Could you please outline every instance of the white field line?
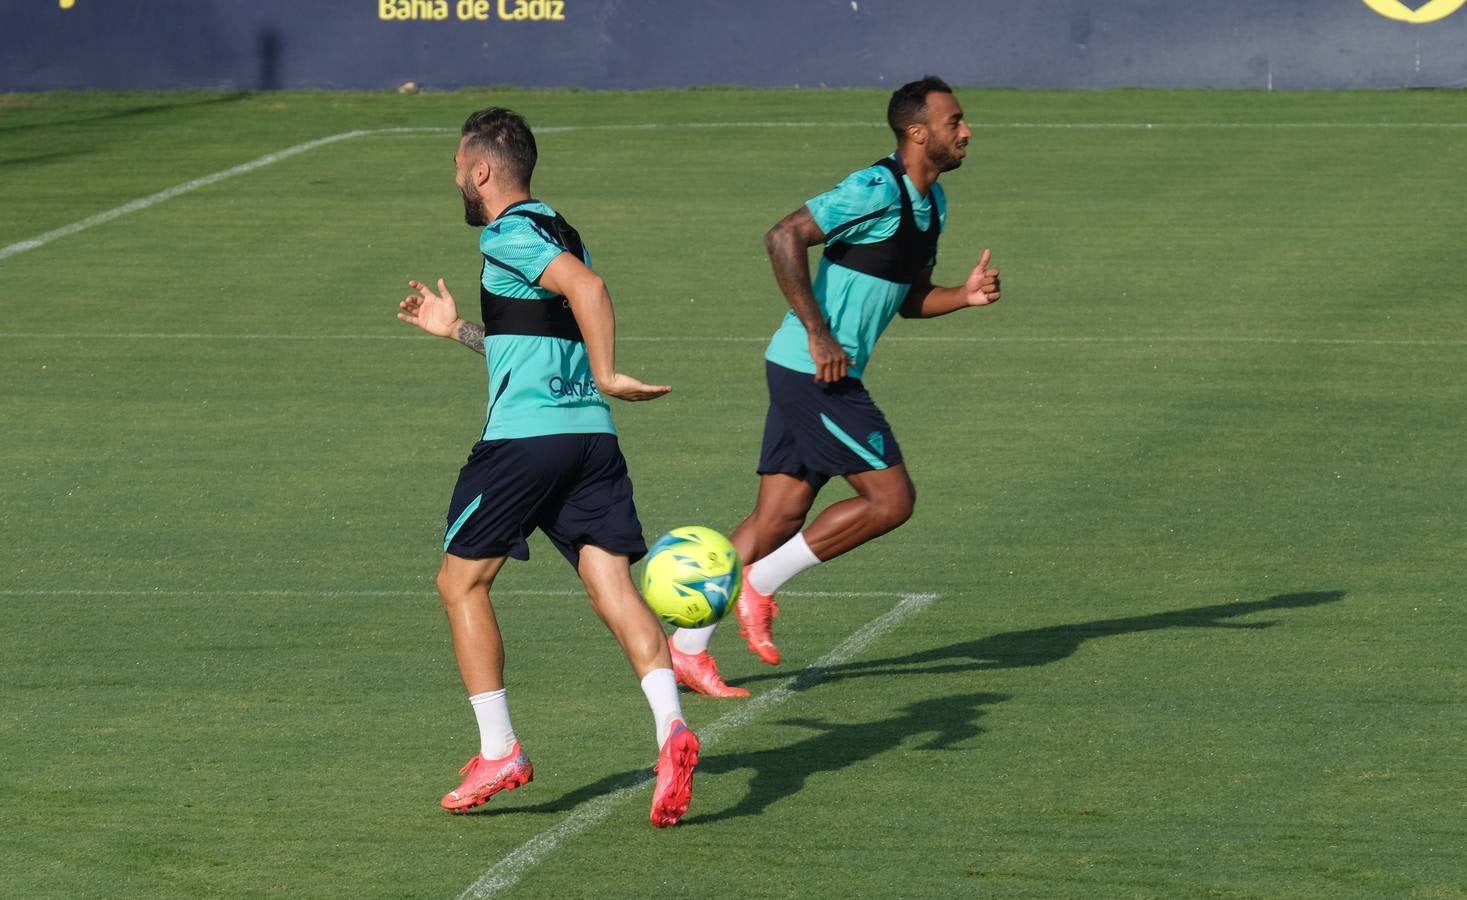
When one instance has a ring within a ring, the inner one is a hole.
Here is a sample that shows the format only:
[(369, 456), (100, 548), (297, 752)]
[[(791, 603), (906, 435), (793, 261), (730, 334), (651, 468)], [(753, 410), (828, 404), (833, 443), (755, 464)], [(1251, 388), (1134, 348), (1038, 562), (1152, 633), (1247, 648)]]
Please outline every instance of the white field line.
[(351, 131), (314, 140), (271, 153), (248, 162), (195, 179), (47, 232), (32, 238), (0, 248), (0, 260), (43, 246), (57, 239), (69, 236), (128, 214), (149, 208), (202, 187), (208, 186), (232, 177), (254, 171), (279, 161), (319, 147), (369, 134), (369, 131)]
[[(806, 687), (823, 679), (825, 670), (850, 660), (875, 640), (927, 608), (938, 598), (936, 594), (905, 594), (898, 604), (854, 633), (824, 657), (771, 690), (743, 703), (737, 710), (696, 731), (705, 749), (772, 708), (786, 701), (796, 693), (795, 684)], [(623, 801), (640, 792), (653, 778), (649, 771), (629, 779), (627, 785), (575, 808), (557, 825), (530, 839), (503, 857), (463, 891), (458, 897), (481, 900), (513, 887), (528, 871), (555, 851), (561, 843), (586, 831), (607, 818)]]
[[(394, 127), (349, 131), (316, 139), (264, 155), (254, 160), (189, 181), (19, 242), (0, 247), (0, 261), (134, 212), (144, 210), (178, 196), (235, 176), (249, 173), (284, 159), (330, 144), (359, 137), (378, 135), (440, 135), (453, 133), (457, 129), (432, 127)], [(1240, 123), (982, 123), (983, 129), (1130, 130), (1227, 129), (1444, 129), (1467, 128), (1467, 123), (1378, 122), (1372, 123)], [(551, 134), (584, 131), (644, 131), (694, 129), (861, 127), (885, 127), (884, 123), (871, 121), (855, 122), (800, 122), (750, 121), (746, 122), (658, 123), (551, 126), (538, 128), (536, 133)]]
[[(1391, 339), (1280, 337), (1238, 335), (1072, 336), (982, 336), (942, 335), (920, 336), (888, 335), (882, 337), (882, 343), (1074, 344), (1145, 344), (1192, 343), (1369, 346), (1467, 346), (1467, 338), (1451, 339)], [(325, 334), (303, 335), (251, 333), (247, 334), (63, 332), (0, 332), (0, 339), (62, 340), (173, 340), (354, 342), (361, 341), (421, 341), (423, 336), (415, 332), (403, 334)], [(730, 343), (767, 343), (769, 336), (743, 336), (708, 335), (697, 338), (701, 342)], [(687, 342), (687, 337), (619, 335), (617, 341), (624, 343), (656, 343)]]

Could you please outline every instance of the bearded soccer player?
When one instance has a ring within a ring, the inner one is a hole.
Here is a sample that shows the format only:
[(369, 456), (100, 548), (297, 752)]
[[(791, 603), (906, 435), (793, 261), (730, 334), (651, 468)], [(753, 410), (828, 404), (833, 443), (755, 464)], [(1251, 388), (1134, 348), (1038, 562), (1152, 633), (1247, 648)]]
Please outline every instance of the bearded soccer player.
[[(778, 612), (774, 595), (794, 576), (898, 527), (911, 516), (916, 495), (892, 429), (860, 381), (878, 339), (893, 317), (930, 318), (999, 300), (999, 275), (986, 248), (964, 284), (940, 288), (931, 281), (938, 239), (946, 220), (946, 201), (938, 176), (961, 166), (972, 132), (949, 85), (930, 75), (898, 88), (890, 99), (887, 117), (898, 143), (894, 153), (859, 171), (777, 222), (764, 238), (776, 280), (790, 308), (765, 352), (769, 404), (758, 471), (760, 482), (754, 509), (730, 537), (746, 567), (735, 610), (749, 649), (770, 665), (780, 661), (770, 625)], [(699, 692), (718, 697), (747, 696), (747, 690), (725, 684), (708, 649), (713, 627), (678, 630), (669, 638), (677, 681)], [(858, 494), (824, 509), (804, 527), (821, 486), (836, 475), (844, 478)], [(812, 285), (806, 249), (821, 244), (826, 245)]]
[(658, 828), (675, 824), (687, 810), (700, 742), (685, 725), (663, 630), (632, 584), (629, 565), (646, 553), (627, 469), (604, 396), (631, 401), (656, 399), (670, 391), (615, 371), (613, 310), (610, 297), (574, 227), (529, 191), (538, 148), (525, 120), (507, 109), (489, 108), (472, 114), (463, 127), (454, 166), (468, 224), (482, 229), (481, 324), (462, 319), (442, 279), (435, 290), (411, 280), (415, 293), (402, 301), (399, 318), (435, 335), (455, 340), (486, 356), (489, 388), (486, 423), (461, 472), (450, 503), (437, 586), (448, 617), (455, 655), (480, 731), (480, 752), (461, 769), (462, 783), (442, 798), (442, 807), (456, 813), (478, 806), (500, 791), (514, 789), (533, 779), (533, 768), (511, 725), (504, 681), (504, 647), (489, 595), (492, 583), (508, 557), (528, 559), (527, 536), (538, 527), (581, 576), (593, 608), (621, 644), (652, 710), (659, 752), (650, 818)]

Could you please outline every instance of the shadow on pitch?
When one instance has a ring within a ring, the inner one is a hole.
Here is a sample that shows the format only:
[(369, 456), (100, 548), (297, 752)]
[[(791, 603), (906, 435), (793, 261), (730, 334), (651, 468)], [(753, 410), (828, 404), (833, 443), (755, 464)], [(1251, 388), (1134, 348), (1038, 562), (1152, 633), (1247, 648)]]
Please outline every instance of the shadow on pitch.
[[(847, 663), (819, 670), (819, 681), (836, 681), (853, 677), (956, 673), (1048, 665), (1071, 656), (1088, 640), (1174, 628), (1213, 628), (1255, 630), (1273, 627), (1278, 621), (1238, 622), (1230, 620), (1258, 613), (1316, 606), (1340, 601), (1346, 594), (1342, 591), (1319, 591), (1276, 595), (1263, 600), (1226, 603), (1140, 616), (1124, 617), (1003, 633), (896, 657)], [(759, 681), (789, 678), (778, 673), (752, 675), (732, 683), (747, 684)], [(792, 688), (800, 691), (799, 676)]]
[[(862, 723), (829, 723), (809, 718), (782, 719), (778, 724), (809, 729), (814, 734), (794, 744), (766, 750), (727, 755), (705, 753), (696, 772), (701, 776), (732, 773), (746, 768), (755, 770), (747, 795), (736, 806), (708, 815), (692, 815), (682, 821), (686, 825), (759, 814), (776, 801), (799, 791), (810, 777), (819, 773), (840, 771), (923, 735), (927, 736), (915, 749), (944, 751), (983, 732), (977, 721), (984, 713), (983, 708), (1009, 699), (1007, 694), (971, 693), (915, 701), (888, 718)], [(479, 807), (462, 815), (477, 816), (524, 813), (565, 813), (583, 804), (622, 790), (650, 786), (654, 776), (649, 768), (610, 775), (547, 802), (530, 806)]]
[[(912, 702), (887, 718), (855, 724), (800, 718), (782, 720), (780, 724), (811, 729), (812, 736), (779, 748), (724, 754), (706, 752), (697, 772), (706, 776), (753, 769), (749, 791), (736, 805), (714, 813), (689, 815), (682, 824), (691, 825), (760, 814), (778, 800), (799, 792), (812, 775), (848, 768), (926, 735), (913, 748), (923, 750), (947, 750), (984, 732), (978, 722), (987, 707), (1008, 700), (1009, 694), (964, 693)], [(1215, 628), (1257, 630), (1273, 627), (1278, 621), (1238, 622), (1231, 620), (1253, 614), (1316, 606), (1341, 601), (1344, 591), (1319, 591), (1276, 595), (1263, 600), (1211, 605), (1148, 615), (1115, 618), (1003, 633), (901, 656), (806, 669), (794, 676), (776, 673), (741, 679), (739, 683), (788, 678), (791, 692), (804, 692), (822, 683), (867, 676), (938, 675), (1046, 665), (1070, 657), (1088, 640), (1174, 628)], [(647, 786), (653, 777), (647, 768), (608, 776), (540, 805), (484, 808), (469, 814), (562, 813), (619, 790)]]
[(1008, 700), (1009, 694), (969, 693), (921, 700), (908, 704), (892, 716), (867, 723), (834, 723), (808, 718), (783, 719), (777, 724), (806, 728), (814, 732), (810, 737), (782, 747), (706, 757), (697, 770), (701, 774), (727, 774), (746, 769), (754, 770), (747, 793), (741, 801), (730, 808), (704, 815), (691, 815), (682, 821), (686, 826), (761, 814), (776, 801), (797, 794), (813, 775), (849, 768), (922, 736), (927, 738), (915, 744), (915, 749), (933, 751), (949, 749), (984, 732), (976, 721), (985, 714), (984, 708)]

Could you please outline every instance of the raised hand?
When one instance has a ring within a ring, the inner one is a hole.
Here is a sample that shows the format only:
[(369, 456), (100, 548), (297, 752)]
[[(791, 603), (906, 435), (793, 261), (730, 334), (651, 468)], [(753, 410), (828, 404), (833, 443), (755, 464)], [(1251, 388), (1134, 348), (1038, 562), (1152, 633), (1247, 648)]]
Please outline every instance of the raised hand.
[(436, 336), (452, 338), (459, 320), (455, 302), (443, 279), (439, 279), (437, 294), (417, 280), (409, 280), (408, 285), (418, 292), (402, 300), (397, 318)]
[(991, 251), (986, 247), (979, 262), (966, 281), (964, 287), (966, 303), (970, 306), (984, 306), (997, 301), (1001, 296), (1000, 291), (999, 270), (995, 268), (987, 268), (991, 258)]

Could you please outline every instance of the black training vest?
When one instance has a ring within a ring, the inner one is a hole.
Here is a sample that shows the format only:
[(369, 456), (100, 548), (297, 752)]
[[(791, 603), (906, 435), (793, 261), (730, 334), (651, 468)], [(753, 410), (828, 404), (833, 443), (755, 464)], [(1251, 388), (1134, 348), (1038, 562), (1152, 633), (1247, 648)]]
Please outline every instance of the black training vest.
[(917, 226), (910, 197), (903, 180), (904, 168), (899, 161), (886, 157), (873, 164), (889, 171), (897, 184), (901, 206), (899, 226), (895, 233), (887, 239), (873, 243), (857, 244), (839, 242), (827, 244), (823, 255), (829, 262), (878, 278), (900, 284), (914, 284), (935, 253), (940, 231), (940, 217), (935, 198), (931, 203), (931, 214), (928, 228), (924, 231)]
[[(486, 335), (509, 334), (552, 337), (581, 342), (583, 338), (567, 298), (559, 295), (541, 300), (509, 297), (492, 293), (485, 287), (481, 269), (481, 311)], [(553, 243), (584, 261), (584, 245), (577, 231), (559, 214), (552, 216), (511, 207), (500, 216), (514, 215), (529, 219), (550, 237)]]

